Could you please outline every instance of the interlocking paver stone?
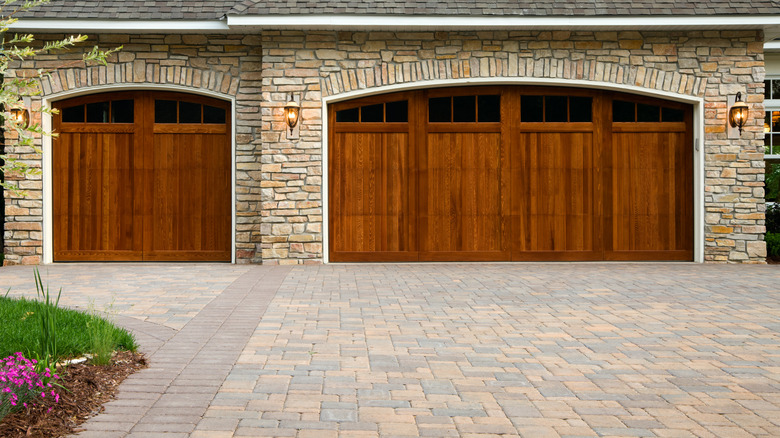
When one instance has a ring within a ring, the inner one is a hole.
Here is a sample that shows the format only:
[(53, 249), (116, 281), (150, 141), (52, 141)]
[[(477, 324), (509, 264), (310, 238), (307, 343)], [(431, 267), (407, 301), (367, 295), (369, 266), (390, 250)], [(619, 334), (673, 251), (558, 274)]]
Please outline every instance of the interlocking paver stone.
[[(103, 413), (88, 423), (83, 436), (174, 437), (288, 436), (292, 437), (463, 436), (583, 437), (611, 436), (703, 437), (780, 436), (780, 270), (773, 266), (745, 266), (681, 264), (453, 264), (256, 267), (225, 265), (54, 265), (46, 268), (52, 287), (63, 287), (68, 306), (87, 307), (91, 298), (100, 306), (114, 298), (117, 322), (133, 330), (150, 358), (151, 367), (130, 377)], [(18, 296), (31, 294), (28, 266), (0, 269), (0, 285)]]

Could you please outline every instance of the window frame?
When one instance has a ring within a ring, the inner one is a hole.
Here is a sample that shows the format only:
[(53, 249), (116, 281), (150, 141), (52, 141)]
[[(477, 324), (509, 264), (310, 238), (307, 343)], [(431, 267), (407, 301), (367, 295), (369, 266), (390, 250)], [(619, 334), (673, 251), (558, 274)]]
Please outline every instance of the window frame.
[[(765, 143), (769, 137), (770, 140), (772, 135), (777, 135), (780, 139), (780, 131), (772, 131), (770, 125), (770, 131), (764, 131), (764, 147), (765, 145), (764, 153), (765, 159), (770, 158), (768, 159), (780, 160), (780, 144), (774, 145)], [(766, 114), (777, 111), (780, 112), (780, 96), (777, 98), (764, 100), (764, 115), (763, 120), (765, 120)], [(764, 82), (766, 87), (770, 81), (775, 81), (780, 82), (780, 74), (767, 74)]]

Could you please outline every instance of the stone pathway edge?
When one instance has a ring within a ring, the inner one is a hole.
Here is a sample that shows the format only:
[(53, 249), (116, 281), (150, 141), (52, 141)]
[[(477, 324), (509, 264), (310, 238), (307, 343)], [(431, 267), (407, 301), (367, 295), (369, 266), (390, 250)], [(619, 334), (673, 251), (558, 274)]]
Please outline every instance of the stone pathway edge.
[(150, 362), (150, 367), (128, 377), (120, 386), (117, 398), (104, 405), (104, 411), (82, 425), (83, 431), (74, 436), (81, 438), (133, 438), (157, 436), (172, 438), (190, 436), (242, 352), (284, 279), (291, 269), (287, 266), (258, 266), (240, 276), (178, 332), (170, 328), (118, 315), (114, 319), (120, 325), (134, 331)]

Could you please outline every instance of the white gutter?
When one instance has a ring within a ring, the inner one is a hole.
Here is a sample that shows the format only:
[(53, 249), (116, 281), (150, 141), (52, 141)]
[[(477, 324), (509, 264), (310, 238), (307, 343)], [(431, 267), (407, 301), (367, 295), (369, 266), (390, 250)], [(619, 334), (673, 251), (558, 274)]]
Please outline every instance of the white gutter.
[(631, 16), (593, 17), (572, 16), (570, 17), (528, 16), (421, 16), (378, 15), (283, 15), (227, 16), (227, 25), (231, 28), (247, 26), (262, 28), (286, 28), (295, 29), (318, 28), (451, 28), (455, 29), (492, 28), (672, 28), (716, 28), (720, 27), (741, 28), (762, 28), (770, 26), (780, 26), (780, 15), (724, 16)]
[(764, 50), (767, 51), (780, 51), (780, 41), (770, 41), (772, 42), (768, 42), (764, 43)]
[(85, 32), (108, 32), (112, 33), (131, 32), (176, 31), (229, 31), (228, 23), (224, 20), (124, 20), (54, 19), (32, 19), (22, 18), (9, 26), (9, 30), (16, 31), (49, 32), (54, 31)]
[(261, 29), (379, 29), (383, 28), (418, 29), (618, 29), (651, 29), (732, 28), (772, 30), (775, 34), (780, 32), (780, 15), (746, 16), (628, 16), (594, 17), (573, 16), (569, 17), (521, 16), (412, 16), (387, 15), (276, 15), (254, 16), (228, 16), (224, 19), (206, 20), (134, 20), (88, 19), (20, 19), (8, 27), (13, 31), (54, 32), (62, 31), (77, 32), (103, 32), (107, 33), (177, 31), (182, 32), (227, 31), (250, 27)]

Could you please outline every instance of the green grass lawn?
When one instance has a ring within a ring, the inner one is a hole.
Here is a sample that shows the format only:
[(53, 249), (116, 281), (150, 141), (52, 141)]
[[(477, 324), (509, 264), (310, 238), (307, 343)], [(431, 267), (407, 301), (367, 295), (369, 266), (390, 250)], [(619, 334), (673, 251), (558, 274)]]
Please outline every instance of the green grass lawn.
[[(6, 357), (17, 352), (22, 352), (27, 358), (35, 350), (41, 329), (39, 320), (36, 314), (44, 304), (34, 300), (11, 298), (4, 298), (0, 293), (0, 358)], [(96, 317), (87, 313), (68, 309), (59, 308), (56, 325), (58, 354), (62, 358), (78, 357), (86, 353), (91, 353), (91, 341), (88, 323), (97, 324)], [(135, 351), (137, 346), (132, 335), (125, 330), (111, 324), (109, 332), (114, 345), (114, 350), (128, 350)]]

